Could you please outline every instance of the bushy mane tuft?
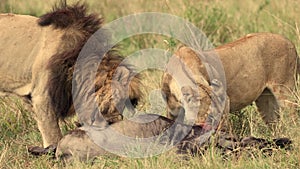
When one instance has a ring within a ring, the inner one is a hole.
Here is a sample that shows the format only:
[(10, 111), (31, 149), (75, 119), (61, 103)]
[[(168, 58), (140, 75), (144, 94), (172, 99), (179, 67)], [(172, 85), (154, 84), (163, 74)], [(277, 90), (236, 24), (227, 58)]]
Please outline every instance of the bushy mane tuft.
[(103, 21), (103, 19), (98, 17), (96, 14), (87, 14), (87, 8), (85, 4), (81, 4), (77, 3), (77, 4), (71, 6), (67, 5), (64, 3), (59, 3), (61, 4), (55, 6), (52, 11), (40, 17), (38, 24), (41, 26), (47, 26), (52, 25), (56, 28), (64, 28), (71, 27), (75, 25), (80, 26), (87, 31), (91, 33), (93, 33), (98, 30), (100, 25)]

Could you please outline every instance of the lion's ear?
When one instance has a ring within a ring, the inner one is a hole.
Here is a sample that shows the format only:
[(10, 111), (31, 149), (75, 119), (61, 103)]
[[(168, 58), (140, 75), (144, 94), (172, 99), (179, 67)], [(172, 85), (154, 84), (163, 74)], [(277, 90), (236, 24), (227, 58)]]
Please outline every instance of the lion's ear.
[(124, 66), (119, 66), (116, 70), (115, 75), (114, 73), (113, 79), (114, 81), (118, 81), (122, 86), (126, 86), (129, 83), (131, 71), (126, 67)]
[(136, 73), (129, 67), (125, 65), (122, 65), (117, 68), (113, 77), (113, 81), (117, 82), (127, 91), (131, 101), (136, 100), (133, 102), (137, 102), (142, 96), (142, 92), (140, 91), (141, 79), (141, 75)]

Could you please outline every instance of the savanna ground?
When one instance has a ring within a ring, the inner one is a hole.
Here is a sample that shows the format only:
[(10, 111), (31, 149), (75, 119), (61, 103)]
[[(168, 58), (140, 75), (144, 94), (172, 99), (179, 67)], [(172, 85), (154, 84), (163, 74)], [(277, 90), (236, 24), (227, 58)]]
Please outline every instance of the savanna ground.
[[(300, 52), (300, 5), (298, 0), (254, 0), (250, 1), (224, 0), (205, 0), (201, 1), (193, 0), (154, 0), (150, 1), (144, 0), (132, 0), (128, 1), (122, 0), (88, 0), (84, 1), (89, 5), (90, 12), (96, 12), (102, 15), (107, 23), (122, 16), (134, 13), (147, 11), (164, 12), (182, 17), (193, 23), (207, 35), (212, 43), (216, 46), (232, 41), (248, 33), (259, 32), (271, 32), (281, 34), (290, 39), (296, 46), (299, 54)], [(246, 155), (242, 156), (238, 159), (232, 158), (225, 161), (214, 148), (210, 148), (202, 157), (193, 157), (189, 160), (184, 160), (176, 157), (173, 152), (169, 152), (149, 158), (136, 159), (132, 158), (110, 157), (101, 157), (93, 163), (94, 165), (76, 162), (65, 168), (223, 168), (300, 168), (300, 122), (298, 118), (299, 114), (292, 114), (288, 111), (282, 111), (282, 116), (279, 129), (277, 129), (276, 134), (272, 133), (263, 123), (256, 110), (255, 106), (249, 106), (240, 112), (230, 116), (230, 119), (234, 133), (239, 136), (243, 136), (252, 135), (258, 137), (271, 138), (275, 136), (288, 137), (292, 139), (294, 143), (294, 150), (290, 151), (277, 151), (272, 155), (268, 157), (264, 157), (260, 152), (256, 153), (256, 158), (252, 158)], [(27, 110), (19, 100), (15, 98), (2, 98), (0, 102), (0, 168), (62, 168), (62, 163), (51, 159), (51, 156), (34, 157), (27, 153), (27, 145), (41, 145), (42, 141), (33, 117), (33, 113)], [(120, 51), (125, 55), (141, 49), (154, 47), (171, 50), (175, 49), (178, 44), (176, 40), (166, 37), (151, 35), (145, 36), (136, 36), (121, 42)], [(52, 5), (55, 4), (56, 0), (49, 0), (45, 1), (35, 0), (0, 0), (0, 13), (6, 12), (32, 15), (39, 16), (50, 10)], [(145, 72), (144, 83), (148, 92), (154, 89), (158, 89), (160, 84), (161, 72), (155, 71)], [(72, 119), (68, 119), (62, 126), (64, 133), (73, 128)], [(290, 96), (292, 97), (296, 106), (300, 108), (300, 91)], [(140, 108), (147, 107), (147, 98), (144, 104)], [(68, 3), (72, 3), (76, 0), (69, 0)]]

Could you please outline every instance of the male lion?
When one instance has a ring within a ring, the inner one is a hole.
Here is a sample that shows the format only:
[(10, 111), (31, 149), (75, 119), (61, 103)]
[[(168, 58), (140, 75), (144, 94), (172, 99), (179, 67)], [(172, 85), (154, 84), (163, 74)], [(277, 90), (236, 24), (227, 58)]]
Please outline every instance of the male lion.
[[(23, 97), (31, 102), (37, 123), (43, 139), (43, 144), (45, 147), (57, 143), (62, 137), (58, 122), (59, 119), (75, 113), (72, 97), (72, 79), (75, 63), (79, 53), (85, 43), (93, 33), (99, 29), (103, 20), (94, 14), (87, 14), (85, 5), (76, 4), (72, 6), (68, 6), (63, 3), (59, 6), (55, 7), (53, 11), (44, 15), (40, 18), (30, 16), (9, 14), (0, 14), (0, 81), (1, 79), (0, 89), (1, 93), (5, 93), (14, 94)], [(77, 76), (73, 81), (78, 81), (79, 93), (87, 92), (90, 95), (95, 95), (92, 99), (96, 98), (99, 105), (99, 111), (103, 113), (104, 119), (112, 123), (122, 119), (120, 112), (123, 107), (117, 105), (126, 101), (128, 90), (129, 81), (131, 80), (129, 90), (130, 100), (134, 102), (138, 100), (140, 92), (137, 86), (139, 85), (139, 77), (134, 74), (129, 65), (121, 64), (122, 58), (114, 51), (109, 51), (103, 57), (98, 69), (92, 90), (87, 87), (90, 84), (80, 83), (88, 77)], [(91, 123), (98, 117), (103, 116), (87, 110), (87, 116), (81, 115), (84, 120), (90, 120), (83, 122)], [(87, 63), (96, 63), (101, 56), (97, 59), (86, 56)], [(113, 82), (115, 89), (111, 90)], [(82, 100), (84, 104), (88, 100)]]
[[(278, 120), (279, 116), (278, 112), (281, 107), (287, 107), (287, 101), (295, 88), (295, 80), (299, 70), (299, 65), (297, 53), (295, 47), (292, 42), (280, 35), (269, 33), (257, 33), (250, 34), (238, 40), (216, 48), (215, 50), (207, 51), (203, 51), (202, 55), (205, 57), (213, 57), (215, 51), (223, 64), (225, 73), (227, 86), (227, 91), (230, 101), (230, 111), (233, 112), (239, 110), (255, 101), (259, 111), (263, 119), (266, 123), (271, 125)], [(209, 83), (209, 79), (204, 66), (199, 58), (197, 53), (190, 48), (181, 46), (175, 54), (192, 72), (194, 77), (196, 77), (197, 85)], [(179, 90), (174, 80), (170, 74), (165, 73), (163, 77), (163, 82), (162, 84), (168, 106), (168, 115), (171, 117), (177, 116), (178, 112), (183, 105)], [(207, 109), (210, 99), (205, 95), (196, 100), (203, 104), (198, 112), (203, 114), (202, 109)], [(196, 119), (196, 123), (202, 123), (203, 119)], [(182, 73), (189, 77), (186, 73), (181, 71), (176, 73)], [(194, 97), (191, 92), (189, 97)]]

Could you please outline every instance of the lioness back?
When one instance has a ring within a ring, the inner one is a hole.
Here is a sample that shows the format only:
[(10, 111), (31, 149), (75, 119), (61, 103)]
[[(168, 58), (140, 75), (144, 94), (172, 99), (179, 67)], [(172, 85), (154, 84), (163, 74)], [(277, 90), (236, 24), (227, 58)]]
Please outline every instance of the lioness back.
[(225, 72), (227, 84), (227, 92), (230, 98), (230, 111), (236, 111), (252, 103), (266, 88), (262, 86), (270, 87), (274, 85), (283, 85), (288, 88), (294, 89), (294, 80), (297, 67), (297, 62), (298, 58), (295, 47), (292, 42), (280, 35), (268, 33), (257, 33), (253, 34), (250, 34), (234, 42), (215, 48), (223, 64)]

